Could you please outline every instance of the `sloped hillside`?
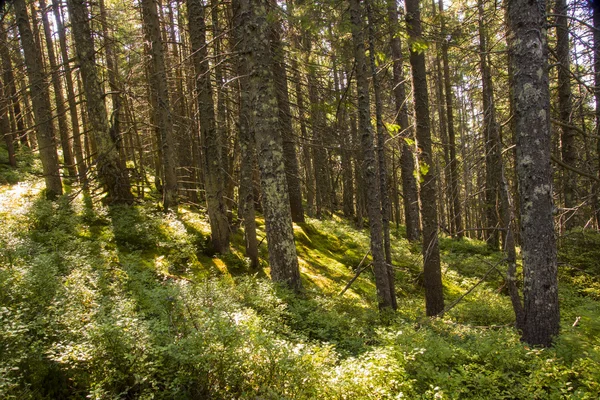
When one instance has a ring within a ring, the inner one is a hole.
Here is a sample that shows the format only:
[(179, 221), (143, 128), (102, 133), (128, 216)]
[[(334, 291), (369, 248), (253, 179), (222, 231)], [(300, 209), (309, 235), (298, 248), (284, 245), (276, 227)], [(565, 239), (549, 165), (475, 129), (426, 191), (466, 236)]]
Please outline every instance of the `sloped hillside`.
[[(398, 313), (381, 315), (376, 311), (375, 290), (369, 268), (340, 296), (368, 249), (368, 234), (337, 218), (294, 226), (305, 292), (299, 297), (271, 284), (266, 263), (260, 270), (250, 270), (244, 256), (241, 230), (234, 233), (234, 250), (228, 255), (211, 255), (206, 246), (209, 229), (203, 210), (184, 209), (178, 214), (164, 214), (151, 202), (129, 207), (108, 208), (78, 193), (71, 193), (53, 203), (45, 200), (37, 177), (0, 188), (0, 399), (136, 398), (145, 399), (322, 399), (463, 398), (494, 399), (596, 398), (600, 390), (600, 284), (596, 274), (598, 236), (576, 231), (563, 241), (561, 276), (562, 335), (554, 349), (531, 349), (519, 342), (519, 334), (512, 328), (513, 316), (503, 279), (502, 253), (490, 253), (482, 242), (442, 240), (444, 283), (448, 306), (478, 283), (482, 282), (442, 317), (432, 320), (424, 317), (423, 293), (420, 284), (420, 250), (402, 238), (402, 228), (394, 231), (393, 252), (399, 302)], [(265, 260), (266, 245), (263, 239), (260, 254)]]

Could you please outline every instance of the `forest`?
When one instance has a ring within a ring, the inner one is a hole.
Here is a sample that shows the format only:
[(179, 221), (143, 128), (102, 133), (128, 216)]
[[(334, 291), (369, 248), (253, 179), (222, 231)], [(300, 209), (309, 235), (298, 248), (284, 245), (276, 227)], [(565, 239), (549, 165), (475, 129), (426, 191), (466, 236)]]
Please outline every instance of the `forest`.
[(0, 399), (597, 399), (600, 395), (600, 2), (596, 0), (314, 0), (1, 0), (0, 9)]

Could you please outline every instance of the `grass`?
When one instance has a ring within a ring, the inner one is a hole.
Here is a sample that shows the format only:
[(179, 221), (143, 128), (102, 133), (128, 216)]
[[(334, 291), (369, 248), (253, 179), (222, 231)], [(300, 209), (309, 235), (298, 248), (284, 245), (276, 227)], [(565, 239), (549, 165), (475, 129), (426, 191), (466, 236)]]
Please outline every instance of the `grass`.
[[(368, 250), (368, 233), (339, 218), (323, 221), (311, 219), (294, 227), (304, 289), (299, 297), (269, 282), (266, 261), (260, 271), (251, 271), (243, 254), (243, 232), (233, 231), (231, 255), (212, 255), (206, 247), (210, 228), (203, 213), (183, 208), (178, 213), (162, 214), (153, 204), (107, 208), (82, 197), (63, 197), (53, 204), (44, 199), (40, 179), (21, 174), (19, 182), (0, 186), (0, 349), (0, 399), (113, 398), (260, 398), (269, 399), (502, 398), (525, 399), (567, 398), (594, 399), (600, 391), (600, 334), (596, 246), (597, 234), (577, 233), (561, 243), (560, 293), (563, 331), (553, 349), (532, 349), (522, 344), (511, 324), (514, 319), (501, 274), (493, 275), (442, 318), (424, 319), (423, 291), (419, 284), (421, 259), (418, 247), (408, 243), (397, 231), (392, 237), (399, 309), (394, 315), (377, 313), (372, 272), (367, 269), (343, 296), (338, 295)], [(441, 239), (446, 304), (464, 294), (503, 255), (489, 251), (481, 241)], [(259, 220), (259, 238), (264, 237), (264, 222)], [(261, 256), (266, 257), (266, 241), (261, 242)]]

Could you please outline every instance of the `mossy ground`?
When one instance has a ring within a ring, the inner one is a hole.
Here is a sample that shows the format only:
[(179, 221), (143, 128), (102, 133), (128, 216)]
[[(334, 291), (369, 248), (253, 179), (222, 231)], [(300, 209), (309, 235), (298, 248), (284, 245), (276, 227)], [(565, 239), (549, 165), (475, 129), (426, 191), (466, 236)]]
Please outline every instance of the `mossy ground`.
[[(420, 280), (421, 258), (418, 246), (408, 243), (397, 230), (392, 235), (399, 312), (381, 315), (377, 311), (372, 271), (366, 270), (343, 296), (339, 295), (368, 249), (368, 233), (339, 218), (322, 221), (312, 219), (294, 228), (305, 292), (298, 296), (270, 283), (267, 263), (252, 271), (243, 255), (242, 231), (233, 232), (231, 254), (213, 256), (207, 246), (209, 228), (203, 211), (183, 208), (176, 214), (164, 214), (151, 202), (129, 207), (108, 208), (88, 198), (64, 196), (52, 204), (44, 199), (41, 180), (20, 174), (0, 188), (0, 398), (13, 399), (109, 398), (230, 399), (382, 399), (386, 398), (513, 399), (597, 398), (600, 389), (600, 289), (598, 251), (599, 235), (588, 232), (575, 232), (561, 243), (560, 286), (562, 333), (553, 349), (532, 349), (520, 342), (518, 333), (512, 327), (513, 315), (501, 272), (493, 274), (442, 318), (431, 320), (423, 317), (424, 303)], [(446, 301), (448, 305), (472, 287), (495, 264), (503, 273), (502, 254), (489, 251), (481, 241), (442, 239), (441, 243)], [(264, 237), (264, 222), (259, 220), (259, 240)], [(266, 260), (266, 240), (261, 241), (261, 256)]]

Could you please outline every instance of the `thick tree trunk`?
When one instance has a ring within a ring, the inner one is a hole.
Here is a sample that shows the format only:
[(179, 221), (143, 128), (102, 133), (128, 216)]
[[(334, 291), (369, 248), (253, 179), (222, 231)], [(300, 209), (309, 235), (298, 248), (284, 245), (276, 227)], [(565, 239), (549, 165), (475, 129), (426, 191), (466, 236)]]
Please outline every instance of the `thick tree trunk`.
[(268, 43), (269, 27), (269, 0), (240, 0), (242, 15), (246, 15), (242, 45), (245, 51), (250, 83), (250, 96), (258, 155), (265, 221), (272, 281), (283, 283), (296, 292), (302, 288), (294, 239), (289, 198), (285, 172), (283, 147), (279, 127), (278, 110), (272, 68), (273, 59)]
[[(304, 212), (302, 202), (302, 193), (300, 183), (299, 170), (296, 149), (296, 145), (293, 131), (285, 61), (283, 44), (281, 40), (281, 22), (276, 18), (271, 24), (270, 36), (271, 44), (271, 49), (273, 56), (273, 74), (275, 82), (279, 114), (280, 128), (283, 141), (284, 160), (293, 222), (304, 223)], [(272, 7), (276, 7), (276, 2), (272, 0)]]
[(122, 168), (115, 142), (111, 136), (107, 113), (104, 101), (104, 95), (98, 75), (95, 59), (95, 54), (89, 22), (88, 10), (84, 0), (67, 0), (68, 8), (72, 24), (73, 35), (75, 42), (83, 86), (87, 102), (87, 108), (92, 137), (91, 143), (95, 143), (97, 150), (95, 159), (97, 164), (98, 175), (108, 194), (108, 202), (113, 204), (122, 203), (130, 204), (134, 201), (130, 188), (130, 181), (126, 170)]
[(516, 160), (520, 199), (522, 249), (524, 274), (524, 311), (523, 340), (532, 345), (550, 346), (559, 329), (559, 316), (556, 249), (552, 211), (552, 172), (550, 162), (550, 102), (548, 78), (545, 2), (534, 3), (524, 0), (509, 0), (507, 14), (509, 37), (509, 58), (511, 63), (517, 156)]
[[(436, 178), (434, 170), (431, 137), (427, 79), (424, 54), (411, 48), (410, 55), (414, 95), (416, 124), (416, 133), (420, 154), (420, 163), (428, 167), (428, 171), (422, 175), (421, 196), (421, 209), (423, 228), (423, 241), (422, 248), (424, 263), (424, 278), (426, 309), (426, 315), (431, 316), (436, 315), (444, 309), (444, 303), (438, 237)], [(416, 42), (422, 40), (421, 17), (419, 7), (419, 0), (405, 0), (407, 30), (410, 40)]]
[(378, 300), (380, 309), (395, 309), (395, 295), (386, 263), (382, 231), (382, 220), (379, 183), (377, 171), (376, 155), (374, 148), (374, 136), (370, 119), (370, 106), (367, 61), (365, 56), (363, 12), (359, 0), (350, 0), (350, 10), (351, 26), (356, 67), (359, 125), (359, 129), (361, 137), (361, 145), (364, 158), (362, 167), (365, 184), (369, 193), (367, 200), (367, 210), (369, 218), (370, 232), (370, 245), (374, 269)]
[(211, 237), (214, 250), (220, 253), (225, 253), (229, 251), (229, 224), (227, 216), (227, 208), (224, 196), (225, 187), (221, 164), (219, 143), (215, 121), (215, 114), (205, 35), (205, 9), (202, 0), (187, 0), (190, 35), (194, 65), (197, 78), (196, 83), (198, 95), (198, 103), (203, 154), (204, 178), (208, 210), (211, 227)]
[(52, 200), (63, 193), (53, 126), (48, 84), (44, 72), (42, 56), (40, 48), (36, 45), (29, 21), (25, 0), (16, 0), (13, 4), (16, 17), (16, 21), (21, 39), (30, 86), (30, 90), (34, 115), (36, 124), (36, 130), (40, 156), (42, 164), (46, 187), (46, 196)]
[(162, 157), (162, 165), (164, 178), (163, 199), (163, 206), (166, 211), (173, 207), (176, 211), (178, 202), (177, 193), (177, 162), (175, 156), (175, 145), (173, 139), (173, 124), (165, 66), (164, 51), (164, 44), (160, 34), (160, 24), (156, 7), (155, 0), (141, 0), (145, 33), (150, 46), (150, 53), (152, 61), (151, 68), (150, 86), (156, 95), (158, 109), (155, 110), (157, 119)]

